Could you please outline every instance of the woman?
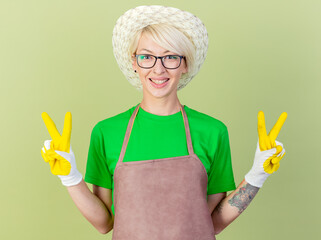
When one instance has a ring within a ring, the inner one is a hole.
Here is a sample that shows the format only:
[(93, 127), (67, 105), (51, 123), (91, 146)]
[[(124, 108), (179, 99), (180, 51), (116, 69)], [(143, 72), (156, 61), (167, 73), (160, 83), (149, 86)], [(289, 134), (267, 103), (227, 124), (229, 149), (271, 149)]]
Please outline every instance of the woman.
[[(97, 123), (92, 132), (86, 171), (85, 181), (93, 185), (93, 194), (88, 188), (76, 167), (74, 155), (70, 147), (71, 113), (66, 114), (63, 133), (61, 137), (47, 113), (42, 115), (52, 139), (46, 141), (41, 152), (44, 159), (50, 163), (52, 173), (60, 177), (78, 208), (93, 226), (102, 233), (106, 233), (113, 229), (113, 239), (201, 239), (212, 239), (244, 211), (268, 176), (278, 169), (280, 160), (285, 153), (283, 145), (275, 140), (287, 116), (283, 113), (269, 135), (266, 134), (263, 112), (259, 112), (259, 140), (253, 166), (237, 189), (234, 182), (227, 127), (220, 121), (181, 104), (176, 93), (185, 86), (197, 73), (205, 58), (208, 42), (206, 28), (199, 19), (190, 13), (174, 8), (159, 6), (141, 6), (128, 11), (118, 19), (113, 34), (113, 45), (115, 57), (121, 69), (131, 84), (143, 92), (142, 102), (122, 113)], [(235, 190), (227, 197), (226, 192)]]

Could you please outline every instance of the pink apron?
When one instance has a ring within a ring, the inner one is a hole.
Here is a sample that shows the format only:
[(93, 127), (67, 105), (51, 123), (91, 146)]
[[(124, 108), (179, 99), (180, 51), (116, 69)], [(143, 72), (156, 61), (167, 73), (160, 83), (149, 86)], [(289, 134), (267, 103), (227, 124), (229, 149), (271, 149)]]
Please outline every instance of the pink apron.
[(214, 228), (207, 202), (207, 184), (208, 180), (206, 170), (203, 164), (194, 152), (193, 149), (187, 116), (183, 105), (180, 106), (184, 121), (189, 155), (159, 159), (127, 162), (123, 162), (124, 156), (134, 121), (140, 106), (140, 103), (135, 109), (129, 121), (120, 156), (114, 172), (114, 204), (115, 214), (112, 240), (215, 240)]

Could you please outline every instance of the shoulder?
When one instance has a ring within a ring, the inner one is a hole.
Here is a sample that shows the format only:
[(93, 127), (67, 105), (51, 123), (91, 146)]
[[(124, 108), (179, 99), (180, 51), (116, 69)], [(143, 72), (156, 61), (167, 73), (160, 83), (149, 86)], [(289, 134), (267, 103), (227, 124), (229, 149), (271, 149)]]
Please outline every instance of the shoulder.
[(191, 126), (191, 128), (197, 126), (202, 129), (206, 129), (210, 132), (215, 132), (218, 134), (222, 134), (227, 131), (227, 126), (220, 120), (207, 114), (201, 112), (191, 108), (185, 105), (186, 114), (187, 114), (189, 122)]
[(93, 131), (103, 131), (101, 132), (110, 131), (108, 130), (115, 131), (120, 129), (118, 128), (122, 128), (127, 127), (128, 122), (134, 110), (137, 105), (135, 105), (127, 110), (115, 115), (108, 118), (102, 120), (97, 123), (96, 124), (93, 129)]

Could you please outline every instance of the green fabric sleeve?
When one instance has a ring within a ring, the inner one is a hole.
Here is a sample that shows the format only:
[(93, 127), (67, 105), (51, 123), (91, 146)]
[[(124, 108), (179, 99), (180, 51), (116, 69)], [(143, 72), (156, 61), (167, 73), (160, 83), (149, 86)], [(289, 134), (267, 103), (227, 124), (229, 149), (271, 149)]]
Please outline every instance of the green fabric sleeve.
[(102, 187), (109, 189), (112, 189), (112, 176), (108, 168), (108, 167), (105, 155), (104, 140), (101, 130), (98, 123), (94, 127), (92, 131), (87, 161), (85, 178), (84, 180), (89, 183)]
[(207, 194), (209, 195), (234, 190), (236, 189), (233, 173), (231, 158), (231, 154), (230, 147), (228, 131), (226, 127), (225, 127), (219, 136), (217, 143), (217, 148), (215, 152), (213, 161), (210, 169), (208, 181), (208, 190)]

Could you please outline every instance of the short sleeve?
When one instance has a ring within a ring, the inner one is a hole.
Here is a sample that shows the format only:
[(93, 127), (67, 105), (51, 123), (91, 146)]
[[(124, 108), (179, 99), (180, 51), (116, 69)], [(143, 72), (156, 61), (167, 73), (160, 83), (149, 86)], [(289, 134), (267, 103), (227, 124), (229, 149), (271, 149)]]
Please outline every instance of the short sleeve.
[(107, 163), (105, 155), (104, 139), (100, 128), (98, 124), (96, 124), (92, 131), (91, 136), (86, 168), (85, 181), (92, 184), (109, 189), (113, 188), (112, 187), (112, 179)]
[(231, 158), (231, 153), (229, 139), (228, 131), (225, 125), (224, 130), (220, 134), (217, 141), (217, 146), (211, 166), (209, 174), (208, 183), (208, 188), (207, 195), (230, 191), (236, 189), (233, 172)]

